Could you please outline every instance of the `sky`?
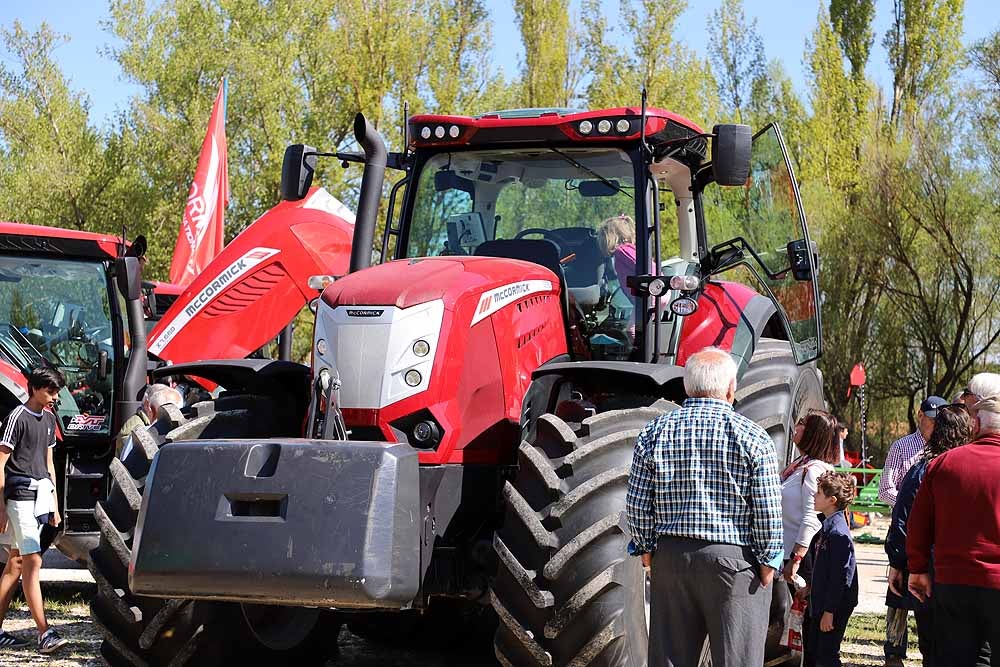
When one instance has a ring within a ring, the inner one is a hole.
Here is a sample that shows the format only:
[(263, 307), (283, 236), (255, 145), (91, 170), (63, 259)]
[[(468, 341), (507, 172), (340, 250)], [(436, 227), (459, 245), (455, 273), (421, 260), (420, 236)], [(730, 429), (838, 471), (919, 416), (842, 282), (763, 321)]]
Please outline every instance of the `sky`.
[[(138, 87), (124, 80), (121, 70), (107, 52), (117, 42), (100, 24), (110, 16), (106, 0), (0, 0), (0, 25), (7, 29), (18, 19), (28, 30), (34, 30), (45, 20), (56, 32), (69, 36), (69, 42), (59, 47), (54, 55), (74, 88), (87, 93), (91, 102), (90, 113), (93, 122), (100, 127), (127, 104), (128, 99), (139, 92)], [(746, 15), (757, 19), (757, 29), (763, 40), (767, 58), (780, 60), (801, 94), (807, 93), (803, 58), (806, 39), (815, 27), (819, 4), (810, 1), (774, 0), (744, 0)], [(515, 44), (515, 49), (495, 49), (494, 63), (510, 77), (517, 75), (523, 56), (511, 0), (485, 0), (494, 18), (494, 44)], [(688, 8), (679, 21), (677, 36), (690, 47), (705, 56), (708, 42), (707, 18), (720, 4), (719, 0), (689, 0)], [(995, 0), (965, 0), (964, 42), (971, 43), (1000, 29), (1000, 4)], [(892, 0), (876, 0), (875, 40), (867, 74), (877, 84), (886, 89), (891, 81), (881, 40), (891, 20)], [(601, 0), (606, 16), (613, 17), (621, 10), (619, 0)], [(0, 46), (0, 61), (12, 65), (11, 56)], [(579, 12), (579, 0), (571, 0), (572, 11)], [(453, 110), (459, 113), (474, 113), (480, 110)]]

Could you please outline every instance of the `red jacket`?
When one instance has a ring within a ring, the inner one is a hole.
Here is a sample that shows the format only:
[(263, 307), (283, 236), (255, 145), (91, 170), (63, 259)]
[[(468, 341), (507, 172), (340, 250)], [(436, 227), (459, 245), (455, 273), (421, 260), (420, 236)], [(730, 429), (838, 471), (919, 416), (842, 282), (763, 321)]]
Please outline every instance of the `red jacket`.
[(932, 546), (934, 561), (934, 578), (937, 583), (969, 585), (1000, 590), (1000, 433), (989, 433), (968, 444), (944, 453), (932, 461), (917, 494), (909, 521), (906, 548), (910, 572), (921, 574), (928, 573)]

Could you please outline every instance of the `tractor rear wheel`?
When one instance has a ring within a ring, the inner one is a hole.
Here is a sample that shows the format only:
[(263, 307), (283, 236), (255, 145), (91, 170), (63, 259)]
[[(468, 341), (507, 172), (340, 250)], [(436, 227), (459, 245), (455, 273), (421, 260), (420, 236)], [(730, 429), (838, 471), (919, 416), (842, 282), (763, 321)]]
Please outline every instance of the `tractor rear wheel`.
[[(245, 662), (245, 656), (286, 660), (307, 655), (318, 658), (316, 642), (321, 641), (328, 647), (339, 631), (339, 622), (328, 612), (247, 605), (244, 610), (238, 604), (144, 597), (130, 593), (128, 581), (128, 566), (143, 490), (153, 457), (163, 444), (184, 440), (231, 437), (265, 437), (273, 432), (268, 416), (273, 411), (266, 398), (254, 401), (247, 397), (239, 397), (241, 409), (221, 409), (235, 404), (228, 400), (193, 406), (198, 417), (188, 420), (174, 405), (163, 406), (154, 425), (132, 432), (132, 447), (124, 458), (111, 460), (111, 489), (107, 501), (98, 503), (95, 513), (101, 532), (100, 544), (91, 553), (89, 567), (99, 589), (91, 602), (91, 617), (104, 638), (100, 654), (111, 666), (172, 666), (206, 664), (226, 665)], [(295, 618), (295, 623), (280, 621), (284, 618)], [(294, 637), (281, 631), (285, 626)], [(304, 620), (312, 624), (303, 630)]]
[(646, 664), (648, 613), (645, 574), (638, 559), (626, 555), (628, 537), (623, 509), (634, 444), (638, 433), (649, 421), (676, 408), (676, 404), (660, 400), (650, 406), (603, 412), (573, 426), (552, 414), (541, 415), (531, 436), (519, 447), (519, 470), (515, 480), (506, 482), (503, 491), (506, 508), (504, 525), (493, 540), (500, 567), (490, 596), (500, 622), (493, 645), (501, 666), (570, 666), (619, 667)]

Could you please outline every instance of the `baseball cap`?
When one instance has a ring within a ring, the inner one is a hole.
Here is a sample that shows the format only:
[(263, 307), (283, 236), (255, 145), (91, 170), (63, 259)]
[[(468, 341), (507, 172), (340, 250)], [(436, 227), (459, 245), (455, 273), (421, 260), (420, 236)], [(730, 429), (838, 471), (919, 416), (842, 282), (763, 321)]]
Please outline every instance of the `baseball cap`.
[(938, 408), (943, 407), (949, 403), (945, 399), (935, 395), (932, 395), (925, 398), (920, 405), (920, 411), (926, 416), (931, 419), (934, 419), (937, 415)]

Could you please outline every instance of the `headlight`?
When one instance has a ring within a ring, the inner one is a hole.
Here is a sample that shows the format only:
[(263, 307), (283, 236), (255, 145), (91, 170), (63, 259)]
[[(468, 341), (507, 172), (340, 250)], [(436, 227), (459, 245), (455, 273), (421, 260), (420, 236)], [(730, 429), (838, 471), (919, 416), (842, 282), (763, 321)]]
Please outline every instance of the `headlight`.
[(630, 124), (629, 120), (625, 119), (619, 119), (616, 124), (616, 128), (619, 133), (623, 134), (627, 134), (630, 129)]
[(579, 123), (578, 128), (579, 133), (585, 135), (590, 134), (593, 130), (593, 125), (591, 121), (587, 120), (584, 120)]
[(416, 341), (412, 346), (412, 350), (415, 355), (419, 357), (423, 357), (430, 353), (430, 345), (425, 341), (421, 339)]
[(607, 134), (611, 129), (612, 125), (610, 120), (606, 119), (601, 119), (597, 125), (597, 129), (600, 134)]
[(411, 369), (404, 374), (404, 380), (406, 384), (412, 387), (419, 386), (422, 380), (422, 377), (419, 371)]

